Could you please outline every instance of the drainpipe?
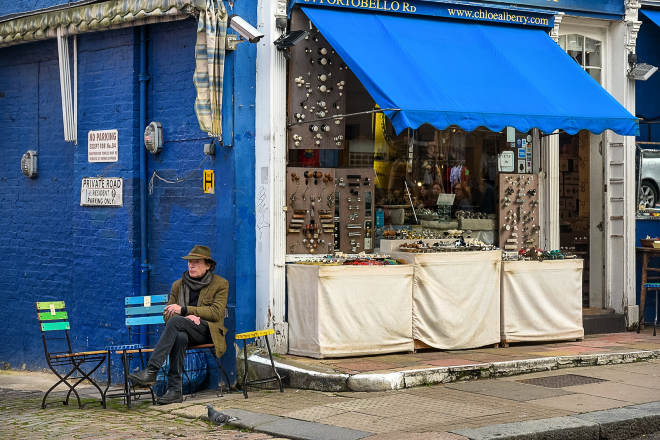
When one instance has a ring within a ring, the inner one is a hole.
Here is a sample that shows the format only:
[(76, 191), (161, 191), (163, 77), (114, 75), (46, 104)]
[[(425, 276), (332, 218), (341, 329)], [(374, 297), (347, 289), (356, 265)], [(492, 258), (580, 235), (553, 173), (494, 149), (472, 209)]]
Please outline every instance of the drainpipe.
[[(146, 128), (147, 120), (147, 83), (150, 78), (147, 71), (147, 51), (146, 26), (141, 26), (139, 33), (140, 46), (139, 49), (139, 74), (138, 78), (139, 86), (139, 113), (140, 135), (138, 139), (139, 161), (140, 171), (139, 175), (140, 197), (140, 296), (148, 295), (148, 287), (149, 273), (152, 267), (148, 264), (147, 243), (147, 193), (146, 189), (147, 179), (147, 154), (146, 150), (142, 144), (142, 134)], [(139, 344), (148, 345), (146, 327), (143, 325), (139, 332)]]

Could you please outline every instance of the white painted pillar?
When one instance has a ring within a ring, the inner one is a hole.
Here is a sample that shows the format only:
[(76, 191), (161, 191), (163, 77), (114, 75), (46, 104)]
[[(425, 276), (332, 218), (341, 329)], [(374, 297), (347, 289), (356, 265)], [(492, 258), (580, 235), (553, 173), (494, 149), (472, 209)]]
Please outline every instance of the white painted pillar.
[[(604, 150), (605, 182), (607, 189), (605, 196), (605, 221), (606, 285), (605, 306), (613, 308), (617, 312), (626, 314), (628, 327), (632, 326), (638, 321), (638, 308), (636, 304), (635, 285), (635, 190), (636, 186), (635, 171), (635, 138), (631, 136), (621, 136), (609, 131), (603, 136), (606, 146)], [(635, 52), (636, 40), (641, 23), (637, 20), (640, 4), (638, 0), (626, 0), (626, 14), (623, 22), (612, 24), (611, 35), (608, 90), (613, 96), (633, 114), (635, 114), (635, 83), (627, 78), (628, 66), (628, 55)]]
[(543, 249), (559, 249), (560, 245), (559, 200), (559, 135), (557, 131), (553, 134), (544, 136), (541, 141), (541, 174), (540, 178), (541, 188), (541, 198), (540, 202), (541, 214), (542, 241), (540, 244)]
[[(539, 182), (540, 184), (540, 222), (541, 230), (540, 239), (540, 246), (544, 249), (559, 249), (560, 245), (559, 200), (559, 132), (551, 134), (545, 134), (541, 139), (541, 170)], [(559, 35), (559, 29), (565, 13), (561, 12), (555, 15), (554, 26), (550, 33), (551, 38), (557, 42)]]
[(286, 60), (273, 43), (283, 32), (276, 27), (276, 17), (286, 17), (286, 0), (260, 0), (258, 4), (258, 28), (264, 35), (257, 47), (255, 130), (255, 168), (256, 288), (256, 328), (273, 327), (276, 332), (273, 350), (284, 354), (288, 348), (288, 327), (285, 321), (285, 269), (284, 265), (285, 245), (285, 214), (283, 210), (285, 203), (286, 131)]

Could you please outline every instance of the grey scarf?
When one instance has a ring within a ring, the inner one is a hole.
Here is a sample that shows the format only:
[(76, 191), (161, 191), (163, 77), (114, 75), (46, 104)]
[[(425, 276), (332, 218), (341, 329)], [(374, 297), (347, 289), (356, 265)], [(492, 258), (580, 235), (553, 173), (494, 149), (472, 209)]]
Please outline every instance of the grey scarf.
[(193, 290), (199, 291), (210, 284), (213, 278), (212, 272), (209, 269), (203, 277), (197, 279), (190, 277), (188, 270), (183, 274), (180, 294), (178, 300), (178, 304), (182, 307), (189, 305), (190, 291)]

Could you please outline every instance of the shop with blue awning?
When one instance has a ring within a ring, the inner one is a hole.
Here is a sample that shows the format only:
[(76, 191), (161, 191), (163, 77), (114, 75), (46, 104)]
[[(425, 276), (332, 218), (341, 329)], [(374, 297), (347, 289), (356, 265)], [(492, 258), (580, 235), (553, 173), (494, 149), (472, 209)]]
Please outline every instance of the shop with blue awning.
[[(589, 232), (603, 211), (591, 214), (589, 196), (603, 183), (588, 181), (604, 164), (602, 156), (589, 160), (599, 139), (636, 136), (639, 131), (638, 119), (602, 86), (606, 64), (603, 40), (573, 32), (558, 33), (553, 10), (491, 2), (419, 1), (296, 0), (290, 5), (288, 33), (275, 43), (288, 59), (287, 102), (286, 253), (291, 262), (314, 262), (317, 254), (389, 254), (415, 265), (413, 288), (413, 335), (415, 347), (468, 348), (506, 341), (560, 340), (583, 337), (582, 307), (589, 307)], [(294, 319), (290, 319), (290, 348), (303, 355), (330, 356), (333, 351), (295, 345), (307, 338)], [(526, 265), (537, 259), (568, 259), (563, 266)], [(528, 304), (519, 310), (500, 308), (500, 299)], [(587, 250), (564, 245), (560, 230)], [(530, 300), (531, 292), (556, 292), (544, 299)], [(470, 257), (450, 256), (449, 251), (475, 251)], [(479, 258), (479, 251), (495, 251), (496, 259)], [(608, 2), (607, 21), (620, 11)], [(477, 319), (471, 313), (478, 304), (485, 310)], [(544, 314), (529, 316), (542, 301)], [(483, 274), (492, 274), (494, 282), (483, 283)], [(290, 293), (298, 280), (287, 278)], [(407, 254), (434, 254), (417, 258)], [(532, 330), (524, 322), (539, 324)], [(295, 317), (306, 314), (297, 308)]]

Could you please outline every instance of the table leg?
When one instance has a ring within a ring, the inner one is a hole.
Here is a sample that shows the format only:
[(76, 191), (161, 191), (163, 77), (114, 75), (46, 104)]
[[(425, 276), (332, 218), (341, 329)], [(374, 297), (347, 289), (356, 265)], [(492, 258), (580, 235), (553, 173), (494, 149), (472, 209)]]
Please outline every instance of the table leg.
[(642, 259), (643, 262), (642, 267), (642, 274), (640, 298), (639, 320), (638, 327), (638, 332), (642, 328), (644, 324), (645, 306), (646, 292), (647, 290), (645, 286), (647, 282), (647, 273), (649, 258), (648, 252), (642, 252)]
[(655, 315), (654, 319), (653, 336), (656, 336), (656, 329), (658, 317), (658, 289), (655, 289)]

